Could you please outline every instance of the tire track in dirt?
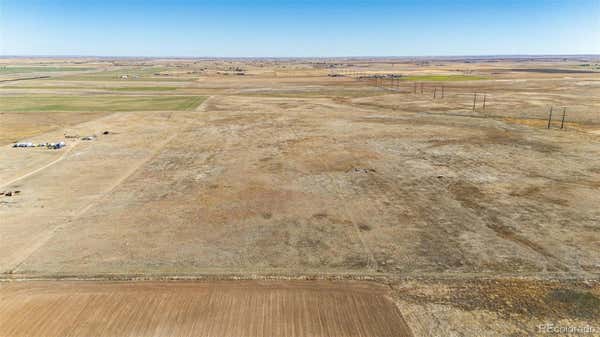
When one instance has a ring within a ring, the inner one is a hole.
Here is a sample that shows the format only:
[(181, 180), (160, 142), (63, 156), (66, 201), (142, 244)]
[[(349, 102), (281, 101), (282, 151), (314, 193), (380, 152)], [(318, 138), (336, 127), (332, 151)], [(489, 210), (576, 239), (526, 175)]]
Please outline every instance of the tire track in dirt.
[(87, 212), (94, 207), (98, 205), (110, 195), (116, 188), (137, 171), (145, 164), (151, 160), (160, 153), (161, 148), (162, 149), (178, 135), (176, 132), (168, 137), (146, 158), (135, 165), (109, 187), (109, 188), (102, 192), (100, 196), (90, 203), (82, 208), (63, 222), (61, 222), (48, 230), (49, 231), (25, 250), (24, 257), (12, 267), (8, 268), (8, 273), (11, 274), (15, 272), (26, 260), (47, 243), (58, 231), (62, 229), (65, 224), (72, 222), (83, 216)]
[[(62, 229), (65, 223), (70, 223), (80, 218), (92, 208), (100, 204), (120, 185), (139, 170), (146, 164), (159, 155), (164, 148), (181, 133), (176, 130), (165, 138), (148, 156), (134, 165), (123, 175), (119, 178), (104, 191), (93, 201), (79, 210), (65, 220), (65, 222), (60, 222), (52, 228), (48, 230), (46, 234), (41, 237), (29, 246), (24, 253), (24, 257), (17, 261), (8, 264), (7, 274), (12, 274), (20, 268), (26, 260), (42, 247), (55, 236), (58, 231)], [(66, 156), (67, 151), (61, 157), (48, 165), (37, 170), (32, 173), (36, 173), (60, 160)], [(203, 111), (205, 106), (206, 99), (196, 110)], [(190, 129), (194, 126), (188, 126), (186, 130)], [(166, 119), (171, 120), (171, 114)]]
[(59, 162), (65, 158), (76, 146), (79, 142), (77, 141), (70, 146), (68, 146), (66, 150), (56, 159), (38, 168), (23, 175), (8, 182), (3, 185), (0, 186), (0, 190), (19, 181), (35, 174)]
[[(347, 203), (340, 185), (329, 171), (323, 170), (322, 174), (326, 176), (330, 183), (323, 186), (331, 194), (335, 196), (342, 201), (343, 212), (352, 224), (356, 236), (359, 240), (367, 258), (367, 267), (371, 272), (378, 271), (378, 264), (370, 247), (366, 243), (362, 235), (357, 222), (353, 214), (348, 208)], [(298, 132), (293, 124), (289, 124), (288, 127), (291, 132), (295, 135), (296, 139), (300, 139)], [(316, 154), (309, 145), (306, 149), (314, 158)], [(333, 143), (337, 143), (336, 138)], [(333, 186), (332, 190), (329, 185)]]

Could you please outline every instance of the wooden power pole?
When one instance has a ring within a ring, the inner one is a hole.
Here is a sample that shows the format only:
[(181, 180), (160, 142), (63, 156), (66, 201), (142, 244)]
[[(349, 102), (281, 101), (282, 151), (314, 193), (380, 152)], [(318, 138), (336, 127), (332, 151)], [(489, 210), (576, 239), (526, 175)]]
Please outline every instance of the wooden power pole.
[(483, 109), (485, 112), (486, 102), (486, 96), (484, 93), (483, 104)]

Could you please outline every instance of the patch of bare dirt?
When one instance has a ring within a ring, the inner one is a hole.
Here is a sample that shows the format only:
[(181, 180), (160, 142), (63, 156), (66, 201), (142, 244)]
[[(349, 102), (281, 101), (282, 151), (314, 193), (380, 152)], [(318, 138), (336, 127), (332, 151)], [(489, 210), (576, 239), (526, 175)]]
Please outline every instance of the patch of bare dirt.
[(80, 281), (76, 282), (19, 282), (0, 285), (0, 335), (5, 337), (46, 336), (161, 336), (255, 336), (324, 337), (355, 336), (408, 337), (412, 335), (396, 306), (387, 296), (389, 288), (372, 283), (349, 282), (301, 281), (224, 281), (202, 282), (106, 282)]

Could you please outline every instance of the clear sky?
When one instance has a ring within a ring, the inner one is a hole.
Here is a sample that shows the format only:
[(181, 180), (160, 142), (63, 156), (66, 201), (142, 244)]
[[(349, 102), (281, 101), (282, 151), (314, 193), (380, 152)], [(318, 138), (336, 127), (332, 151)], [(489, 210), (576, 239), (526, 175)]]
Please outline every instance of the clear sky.
[(191, 1), (180, 0), (166, 1), (123, 1), (103, 0), (58, 1), (0, 0), (0, 55), (84, 55), (107, 56), (217, 56), (221, 57), (354, 56), (426, 56), (449, 55), (534, 54), (600, 54), (600, 0), (525, 0), (385, 1), (328, 0), (292, 1), (259, 0)]

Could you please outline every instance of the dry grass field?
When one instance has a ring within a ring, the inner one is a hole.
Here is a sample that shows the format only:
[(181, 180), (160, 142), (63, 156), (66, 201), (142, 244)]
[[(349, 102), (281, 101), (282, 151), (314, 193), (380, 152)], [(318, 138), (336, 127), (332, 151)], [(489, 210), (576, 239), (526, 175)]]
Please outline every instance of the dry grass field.
[[(26, 336), (42, 330), (49, 336), (104, 334), (112, 335), (301, 336), (472, 336), (537, 335), (540, 323), (595, 325), (600, 332), (599, 291), (600, 257), (600, 73), (594, 66), (600, 59), (484, 59), (478, 60), (341, 59), (325, 63), (321, 60), (79, 60), (76, 65), (65, 59), (44, 72), (34, 59), (1, 59), (11, 70), (0, 74), (0, 188), (0, 199), (0, 275), (0, 336)], [(39, 143), (65, 141), (66, 148), (12, 148), (14, 141)], [(212, 279), (212, 281), (160, 283), (158, 279)], [(153, 282), (105, 283), (109, 280), (149, 279)], [(267, 285), (234, 279), (271, 279)], [(62, 326), (51, 322), (58, 317), (71, 317)], [(367, 286), (350, 280), (373, 279)], [(160, 313), (153, 309), (163, 304), (170, 309)], [(321, 280), (295, 283), (296, 278)], [(549, 108), (554, 118), (548, 130)], [(7, 319), (18, 316), (33, 318), (25, 320)], [(219, 317), (215, 324), (206, 317)]]

